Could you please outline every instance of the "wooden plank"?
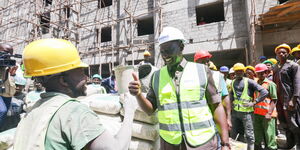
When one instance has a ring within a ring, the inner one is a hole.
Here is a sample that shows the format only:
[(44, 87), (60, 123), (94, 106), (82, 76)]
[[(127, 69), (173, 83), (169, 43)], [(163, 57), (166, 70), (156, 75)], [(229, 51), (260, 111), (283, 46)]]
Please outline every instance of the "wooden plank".
[[(262, 16), (259, 18), (257, 19), (261, 21), (264, 20), (269, 19), (277, 16), (272, 15), (274, 16), (269, 15), (271, 16)], [(300, 7), (298, 7), (294, 9), (290, 14), (296, 12), (300, 11)]]
[(282, 11), (276, 16), (279, 17), (280, 17), (287, 14), (292, 11), (299, 7), (300, 5), (295, 5)]
[(300, 16), (300, 12), (292, 14), (286, 16), (280, 17), (275, 16), (266, 18), (263, 18), (262, 21), (265, 22), (276, 20), (279, 20), (289, 18), (296, 16)]
[(267, 25), (280, 23), (291, 22), (300, 20), (300, 15), (298, 12), (297, 14), (286, 17), (275, 18), (267, 20), (262, 21), (262, 25)]
[(294, 5), (296, 5), (300, 4), (300, 1), (296, 1), (298, 2), (292, 2), (277, 6), (273, 7), (272, 7), (268, 10), (273, 10), (285, 8), (290, 7)]
[(272, 10), (274, 11), (269, 11), (263, 14), (261, 14), (258, 16), (264, 17), (269, 16), (276, 15), (282, 11), (279, 10)]

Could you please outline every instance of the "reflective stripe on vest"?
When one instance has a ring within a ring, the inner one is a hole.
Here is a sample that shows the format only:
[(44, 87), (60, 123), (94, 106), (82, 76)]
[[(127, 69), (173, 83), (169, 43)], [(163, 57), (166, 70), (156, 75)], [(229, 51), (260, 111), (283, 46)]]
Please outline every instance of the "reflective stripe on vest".
[(250, 79), (246, 78), (243, 78), (244, 84), (244, 88), (241, 96), (239, 98), (236, 94), (236, 89), (234, 88), (234, 84), (235, 80), (233, 80), (232, 84), (232, 88), (234, 99), (233, 103), (234, 107), (233, 105), (235, 111), (242, 112), (253, 112), (253, 107), (245, 107), (244, 104), (248, 103), (253, 101), (253, 98), (248, 95), (248, 80)]
[[(180, 81), (179, 89), (179, 93), (177, 95), (175, 87), (171, 78), (169, 74), (166, 66), (162, 68), (158, 71), (154, 73), (152, 84), (157, 100), (158, 111), (159, 129), (160, 136), (167, 142), (174, 145), (180, 144), (182, 141), (182, 135), (185, 134), (188, 143), (193, 146), (198, 146), (210, 140), (214, 136), (216, 132), (212, 114), (209, 108), (205, 98), (205, 92), (207, 84), (207, 76), (204, 66), (205, 65), (188, 62), (185, 67)], [(197, 69), (198, 75), (194, 75)]]
[(221, 78), (223, 78), (222, 74), (220, 72), (216, 71), (214, 71), (212, 70), (213, 77), (215, 85), (218, 91), (218, 93), (221, 93), (222, 91), (222, 86), (221, 83), (222, 85)]
[[(269, 95), (268, 97), (267, 97), (261, 102), (257, 103), (254, 107), (254, 114), (256, 114), (264, 116), (269, 112), (271, 99)], [(263, 88), (264, 87), (267, 91), (269, 86), (270, 81), (269, 80), (265, 80), (262, 84)], [(272, 117), (276, 117), (277, 115), (277, 113), (275, 109), (274, 110), (271, 115)], [(259, 92), (255, 92), (254, 94), (254, 98), (260, 97), (259, 96)]]

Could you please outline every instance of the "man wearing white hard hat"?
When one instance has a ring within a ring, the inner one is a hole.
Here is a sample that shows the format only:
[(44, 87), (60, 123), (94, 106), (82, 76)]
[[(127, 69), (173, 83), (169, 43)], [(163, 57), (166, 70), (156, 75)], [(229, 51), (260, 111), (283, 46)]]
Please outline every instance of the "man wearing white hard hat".
[[(225, 112), (221, 103), (221, 98), (214, 84), (211, 72), (206, 65), (186, 61), (183, 57), (182, 51), (183, 51), (186, 41), (181, 31), (172, 27), (165, 27), (160, 35), (158, 40), (162, 57), (166, 65), (154, 73), (149, 91), (147, 94), (146, 99), (141, 93), (140, 82), (137, 76), (133, 74), (135, 81), (132, 81), (129, 86), (130, 93), (136, 97), (143, 110), (149, 114), (151, 114), (157, 110), (159, 123), (159, 132), (161, 139), (161, 150), (203, 150), (201, 149), (212, 150), (220, 149), (225, 150), (230, 148), (228, 137), (228, 130)], [(217, 136), (218, 132), (216, 126), (220, 127), (221, 143), (218, 147), (218, 140)]]

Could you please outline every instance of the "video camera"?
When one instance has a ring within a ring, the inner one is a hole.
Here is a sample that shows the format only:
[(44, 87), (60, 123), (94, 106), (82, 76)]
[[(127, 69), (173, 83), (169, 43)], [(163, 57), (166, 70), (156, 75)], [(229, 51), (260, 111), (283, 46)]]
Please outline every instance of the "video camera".
[(4, 93), (5, 91), (4, 83), (5, 81), (8, 77), (8, 72), (7, 74), (8, 68), (6, 67), (11, 67), (16, 66), (16, 60), (10, 58), (13, 58), (11, 57), (18, 58), (22, 58), (22, 55), (18, 54), (14, 54), (14, 55), (9, 53), (5, 51), (0, 51), (0, 93)]
[(18, 58), (22, 58), (22, 55), (18, 54), (15, 54), (13, 55), (9, 53), (4, 51), (0, 51), (0, 67), (11, 67), (16, 65), (16, 60), (11, 59), (11, 57)]

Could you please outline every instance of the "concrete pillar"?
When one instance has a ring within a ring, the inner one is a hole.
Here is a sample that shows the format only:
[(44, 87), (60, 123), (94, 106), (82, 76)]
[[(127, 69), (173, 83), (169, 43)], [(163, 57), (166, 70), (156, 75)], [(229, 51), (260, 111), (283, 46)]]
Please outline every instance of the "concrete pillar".
[[(155, 41), (154, 48), (154, 65), (159, 68), (163, 66), (163, 61), (160, 54), (159, 50), (159, 46), (157, 41), (161, 31), (162, 31), (162, 24), (163, 20), (162, 15), (163, 12), (159, 12), (163, 10), (163, 9), (160, 10), (155, 12), (154, 15), (154, 31), (155, 29), (154, 36), (154, 43)], [(154, 0), (154, 8), (156, 9), (160, 7), (162, 7), (161, 2), (161, 0)]]
[[(263, 55), (263, 49), (262, 34), (260, 30), (256, 25), (252, 26), (254, 22), (253, 18), (252, 13), (251, 13), (254, 6), (256, 11), (257, 7), (256, 9), (256, 5), (251, 2), (255, 2), (255, 0), (245, 0), (246, 20), (247, 24), (248, 36), (248, 43), (247, 47), (248, 51), (248, 56), (245, 57), (248, 57), (249, 61), (248, 63), (253, 65), (258, 63), (258, 57)], [(253, 31), (253, 28), (255, 28), (255, 33), (251, 32)], [(258, 15), (257, 14), (253, 14), (253, 15), (257, 15), (254, 17), (258, 17)], [(253, 37), (254, 35), (254, 39)]]

